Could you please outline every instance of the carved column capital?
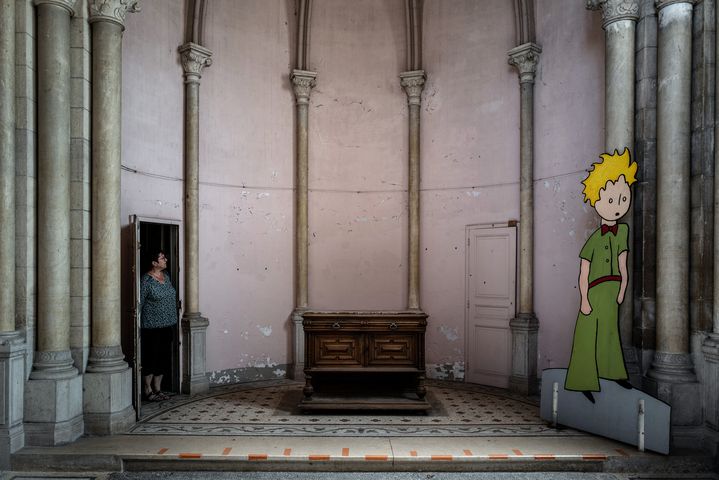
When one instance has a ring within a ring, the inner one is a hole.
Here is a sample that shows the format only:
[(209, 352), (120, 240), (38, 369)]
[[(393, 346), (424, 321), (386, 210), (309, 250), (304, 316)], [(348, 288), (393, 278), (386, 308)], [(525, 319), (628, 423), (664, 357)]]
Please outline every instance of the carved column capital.
[(72, 17), (75, 13), (76, 0), (35, 0), (34, 3), (35, 6), (47, 5), (51, 5), (58, 6), (67, 10)]
[(135, 13), (140, 11), (140, 7), (139, 0), (90, 0), (89, 5), (90, 14), (89, 17), (89, 23), (104, 21), (118, 24), (124, 30), (125, 17), (128, 12)]
[(201, 76), (202, 68), (209, 67), (212, 63), (211, 57), (212, 53), (210, 50), (194, 43), (190, 42), (179, 47), (178, 50), (181, 56), (181, 60), (185, 77), (185, 83), (199, 83)]
[(612, 23), (623, 20), (630, 20), (636, 22), (639, 18), (639, 4), (638, 0), (588, 0), (586, 7), (590, 10), (601, 10), (603, 19), (603, 29)]
[(658, 11), (670, 5), (678, 3), (686, 3), (692, 5), (692, 6), (700, 2), (696, 0), (655, 0), (655, 7), (657, 11)]
[(308, 104), (311, 90), (316, 84), (316, 79), (317, 73), (310, 71), (294, 69), (290, 76), (292, 82), (297, 104)]
[(424, 87), (426, 76), (424, 70), (415, 70), (400, 73), (401, 85), (404, 89), (408, 98), (408, 105), (421, 105), (421, 94)]
[(508, 63), (517, 68), (520, 76), (519, 83), (534, 83), (535, 76), (540, 54), (542, 50), (540, 46), (530, 42), (518, 46), (512, 49), (508, 52), (509, 58)]

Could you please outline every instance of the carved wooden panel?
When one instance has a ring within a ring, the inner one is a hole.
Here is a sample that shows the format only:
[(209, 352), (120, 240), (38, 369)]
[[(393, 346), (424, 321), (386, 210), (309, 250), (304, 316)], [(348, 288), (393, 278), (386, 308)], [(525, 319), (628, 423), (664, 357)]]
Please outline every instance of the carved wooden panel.
[(417, 353), (416, 337), (412, 335), (384, 334), (375, 334), (369, 338), (368, 355), (369, 353), (368, 364), (373, 366), (386, 365), (415, 365), (417, 360)]
[(361, 337), (357, 336), (345, 335), (330, 334), (326, 335), (318, 335), (314, 337), (314, 346), (315, 366), (321, 366), (330, 365), (334, 366), (339, 365), (345, 366), (356, 365), (362, 365), (362, 346)]

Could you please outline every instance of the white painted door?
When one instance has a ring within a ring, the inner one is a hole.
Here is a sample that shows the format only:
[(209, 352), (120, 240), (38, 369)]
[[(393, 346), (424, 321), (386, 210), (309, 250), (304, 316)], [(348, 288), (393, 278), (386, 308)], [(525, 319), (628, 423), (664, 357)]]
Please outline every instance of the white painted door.
[(511, 371), (511, 333), (509, 323), (515, 314), (516, 292), (516, 226), (505, 226), (473, 226), (467, 228), (466, 329), (466, 351), (465, 380), (469, 382), (507, 388)]

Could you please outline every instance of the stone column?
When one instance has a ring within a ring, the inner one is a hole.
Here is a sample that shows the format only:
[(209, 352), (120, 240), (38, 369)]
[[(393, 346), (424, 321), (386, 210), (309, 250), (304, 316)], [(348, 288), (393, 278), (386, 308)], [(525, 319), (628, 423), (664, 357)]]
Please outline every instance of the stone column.
[(292, 82), (296, 100), (296, 123), (295, 128), (296, 148), (295, 221), (295, 309), (292, 315), (294, 344), (293, 349), (293, 368), (292, 377), (297, 380), (304, 379), (304, 333), (302, 325), (302, 313), (308, 309), (308, 112), (311, 89), (315, 86), (317, 73), (305, 70), (294, 69), (290, 77)]
[[(657, 141), (657, 304), (656, 318), (657, 338), (654, 360), (648, 373), (650, 390), (672, 406), (672, 424), (676, 427), (697, 424), (701, 418), (701, 406), (699, 400), (699, 385), (696, 380), (689, 351), (689, 317), (690, 173), (690, 117), (692, 18), (692, 1), (661, 0), (656, 2), (658, 14)], [(674, 428), (675, 441), (679, 430)]]
[(126, 11), (137, 11), (137, 0), (96, 0), (90, 3), (90, 22), (92, 26), (92, 284), (92, 341), (86, 374), (84, 376), (84, 405), (86, 432), (94, 434), (115, 434), (124, 431), (135, 422), (132, 405), (132, 373), (124, 359), (121, 347), (121, 266), (120, 262), (121, 238), (120, 214), (121, 136), (122, 37)]
[(520, 183), (519, 262), (519, 298), (517, 316), (510, 321), (512, 336), (512, 371), (509, 382), (510, 390), (527, 395), (537, 393), (537, 343), (539, 323), (533, 309), (533, 266), (534, 262), (533, 251), (533, 222), (534, 218), (533, 203), (533, 94), (536, 69), (541, 51), (540, 47), (533, 43), (527, 43), (509, 50), (509, 63), (517, 68), (519, 74), (520, 94)]
[(36, 0), (38, 43), (37, 47), (38, 137), (38, 203), (37, 214), (38, 283), (37, 306), (38, 310), (37, 347), (30, 379), (26, 385), (25, 408), (25, 420), (26, 442), (31, 445), (54, 445), (75, 440), (83, 433), (82, 400), (82, 380), (73, 364), (69, 342), (70, 318), (70, 66), (70, 19), (74, 12), (74, 0)]
[[(601, 9), (605, 34), (605, 151), (610, 153), (616, 150), (621, 153), (627, 147), (634, 156), (635, 40), (636, 23), (639, 17), (639, 4), (637, 0), (590, 0), (587, 7), (593, 10)], [(626, 367), (632, 383), (638, 387), (641, 382), (641, 373), (632, 340), (633, 328), (633, 244), (634, 225), (632, 205), (622, 221), (629, 226), (628, 281), (625, 293), (625, 300), (620, 307), (619, 316), (619, 328)]]
[(209, 381), (206, 376), (206, 330), (209, 324), (209, 320), (201, 315), (199, 307), (199, 91), (202, 68), (211, 65), (211, 51), (190, 41), (179, 48), (185, 77), (185, 146), (184, 150), (185, 164), (185, 203), (184, 207), (185, 213), (185, 307), (182, 320), (183, 340), (183, 370), (182, 389), (184, 393), (195, 394), (209, 390)]
[[(719, 182), (715, 173), (714, 181), (714, 243), (713, 296), (714, 300), (713, 313), (713, 328), (704, 341), (702, 348), (706, 364), (705, 369), (704, 394), (705, 420), (709, 427), (715, 431), (719, 430), (719, 379)], [(719, 109), (715, 109), (715, 120), (714, 138), (719, 140)], [(714, 155), (715, 172), (719, 173), (719, 150), (715, 142)], [(719, 98), (719, 82), (715, 82), (715, 98)], [(716, 60), (719, 62), (719, 48), (715, 49)], [(719, 74), (719, 64), (715, 62), (716, 73)], [(715, 15), (717, 24), (719, 28), (719, 15)], [(714, 441), (719, 442), (719, 438)]]
[(25, 344), (15, 328), (15, 130), (16, 126), (15, 115), (15, 0), (0, 0), (0, 83), (3, 87), (0, 91), (0, 226), (0, 308), (0, 403), (0, 470), (10, 470), (10, 455), (24, 446), (23, 416)]
[(408, 198), (408, 246), (408, 290), (407, 309), (412, 310), (420, 310), (420, 267), (419, 263), (420, 235), (420, 200), (419, 196), (420, 178), (420, 118), (421, 96), (426, 77), (424, 70), (415, 70), (400, 73), (401, 85), (407, 94), (409, 113), (409, 142), (408, 157), (409, 165)]

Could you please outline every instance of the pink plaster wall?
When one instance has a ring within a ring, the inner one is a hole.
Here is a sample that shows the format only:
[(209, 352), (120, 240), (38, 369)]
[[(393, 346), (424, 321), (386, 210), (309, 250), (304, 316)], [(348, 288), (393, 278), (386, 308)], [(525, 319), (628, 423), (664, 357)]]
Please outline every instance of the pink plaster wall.
[(535, 212), (535, 311), (540, 322), (539, 343), (539, 368), (564, 367), (568, 364), (574, 327), (579, 306), (578, 280), (579, 268), (579, 252), (586, 239), (598, 225), (598, 218), (591, 207), (583, 202), (581, 181), (586, 177), (586, 171), (603, 151), (604, 135), (604, 38), (600, 12), (586, 10), (584, 3), (570, 0), (537, 2), (537, 40), (543, 50), (540, 61), (535, 90)]
[(515, 45), (513, 4), (504, 0), (475, 1), (471, 0), (456, 1), (430, 0), (424, 5), (424, 67), (427, 73), (422, 110), (422, 213), (421, 246), (422, 306), (430, 316), (427, 337), (427, 359), (430, 376), (443, 376), (447, 373), (437, 369), (437, 365), (454, 365), (453, 376), (462, 377), (465, 357), (465, 226), (475, 224), (501, 222), (518, 219), (519, 146), (518, 142), (519, 112), (517, 74), (507, 62), (507, 51)]
[[(288, 317), (293, 307), (293, 272), (294, 98), (288, 78), (295, 36), (293, 2), (244, 2), (213, 0), (208, 11), (205, 44), (213, 53), (213, 65), (203, 71), (201, 90), (200, 247), (200, 299), (202, 313), (209, 318), (207, 362), (208, 371), (290, 363)], [(309, 69), (319, 72), (310, 105), (310, 280), (310, 307), (318, 309), (401, 309), (407, 306), (407, 105), (397, 74), (405, 70), (404, 2), (398, 0), (314, 1)], [(465, 226), (519, 218), (519, 90), (517, 72), (507, 64), (507, 51), (515, 46), (513, 5), (505, 0), (426, 0), (424, 8), (424, 68), (427, 73), (421, 117), (421, 276), (422, 308), (431, 316), (427, 336), (427, 361), (436, 376), (447, 375), (435, 366), (453, 365), (455, 377), (464, 375)], [(603, 38), (600, 15), (571, 0), (537, 2), (537, 42), (543, 47), (535, 90), (536, 312), (540, 322), (540, 368), (566, 366), (577, 307), (578, 251), (597, 220), (581, 201), (579, 180), (603, 144)], [(183, 43), (183, 2), (158, 0), (144, 4), (142, 13), (129, 15), (123, 46), (123, 165), (142, 173), (123, 172), (122, 224), (129, 214), (182, 219), (182, 153), (183, 83), (177, 47)]]
[(310, 111), (309, 277), (310, 307), (324, 309), (400, 309), (406, 307), (407, 249), (407, 117), (406, 96), (400, 85), (398, 74), (405, 69), (404, 2), (389, 0), (365, 0), (354, 2), (338, 2), (334, 0), (313, 1), (312, 39), (309, 67), (318, 72), (317, 84), (312, 93)]

